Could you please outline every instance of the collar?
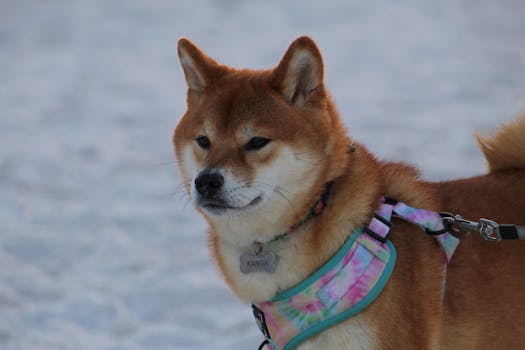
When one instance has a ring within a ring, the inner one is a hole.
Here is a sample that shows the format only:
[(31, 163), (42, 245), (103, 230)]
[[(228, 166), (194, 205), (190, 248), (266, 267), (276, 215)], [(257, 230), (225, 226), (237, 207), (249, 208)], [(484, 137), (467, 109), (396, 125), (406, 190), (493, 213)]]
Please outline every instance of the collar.
[(258, 326), (266, 338), (265, 342), (274, 350), (291, 350), (307, 339), (355, 315), (371, 304), (380, 294), (386, 285), (394, 269), (396, 258), (396, 250), (389, 238), (392, 226), (391, 219), (395, 217), (414, 224), (422, 228), (429, 234), (433, 235), (444, 253), (444, 264), (449, 262), (459, 242), (457, 238), (451, 235), (444, 226), (442, 217), (434, 212), (411, 207), (401, 202), (394, 202), (383, 198), (380, 207), (374, 214), (368, 225), (354, 232), (336, 254), (318, 270), (301, 283), (268, 301), (252, 305), (254, 315)]
[(295, 231), (314, 217), (320, 214), (326, 206), (333, 182), (328, 182), (325, 186), (324, 191), (305, 217), (295, 224), (291, 226), (288, 230), (275, 236), (270, 240), (264, 243), (255, 240), (252, 244), (251, 250), (243, 252), (240, 256), (240, 269), (242, 273), (249, 274), (249, 273), (262, 271), (272, 273), (276, 271), (277, 255), (267, 246), (272, 243), (286, 238), (294, 231)]
[(331, 190), (333, 186), (333, 181), (326, 183), (323, 192), (319, 198), (311, 208), (306, 216), (299, 221), (293, 225), (286, 231), (282, 233), (277, 235), (266, 243), (271, 243), (285, 238), (289, 236), (293, 232), (297, 230), (305, 224), (311, 219), (316, 216), (320, 215), (323, 211), (327, 204)]

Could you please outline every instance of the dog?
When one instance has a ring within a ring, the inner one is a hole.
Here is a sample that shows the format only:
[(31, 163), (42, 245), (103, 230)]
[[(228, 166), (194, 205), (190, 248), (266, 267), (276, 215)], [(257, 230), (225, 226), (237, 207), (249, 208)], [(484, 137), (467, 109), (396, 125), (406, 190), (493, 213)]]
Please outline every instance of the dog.
[[(500, 223), (525, 224), (525, 114), (490, 137), (477, 139), (488, 163), (488, 174), (471, 178), (434, 183), (421, 180), (415, 168), (399, 163), (379, 161), (361, 144), (349, 138), (324, 83), (322, 55), (313, 40), (305, 36), (294, 40), (274, 70), (239, 70), (217, 63), (186, 38), (179, 39), (178, 53), (188, 87), (186, 111), (175, 128), (173, 142), (181, 176), (191, 201), (209, 224), (209, 245), (213, 259), (229, 287), (244, 302), (260, 305), (306, 281), (337, 254), (359, 229), (367, 225), (386, 198), (437, 213), (450, 212), (474, 220), (485, 217)], [(463, 235), (450, 263), (444, 262), (442, 251), (434, 238), (411, 223), (392, 218), (393, 225), (388, 239), (395, 248), (397, 260), (386, 285), (371, 303), (353, 315), (283, 347), (289, 349), (525, 349), (525, 242), (513, 240), (490, 243), (475, 234)], [(280, 345), (271, 341), (280, 328), (271, 328), (261, 309), (256, 307), (255, 313), (269, 349), (278, 349)], [(314, 213), (310, 208), (321, 203)]]

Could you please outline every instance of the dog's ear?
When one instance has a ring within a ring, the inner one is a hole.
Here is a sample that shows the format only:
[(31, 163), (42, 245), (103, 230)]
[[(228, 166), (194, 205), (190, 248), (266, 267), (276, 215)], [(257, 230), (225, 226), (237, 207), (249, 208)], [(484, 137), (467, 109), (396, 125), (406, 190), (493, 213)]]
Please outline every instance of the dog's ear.
[(322, 57), (319, 50), (313, 40), (306, 36), (302, 36), (291, 43), (288, 49), (278, 65), (273, 72), (273, 76), (271, 82), (272, 86), (280, 92), (288, 102), (302, 107), (307, 106), (309, 102), (313, 102), (314, 98), (324, 94), (323, 81), (323, 66)]
[(181, 38), (178, 42), (178, 54), (184, 72), (189, 90), (200, 94), (225, 68), (219, 64), (205, 54), (189, 40), (185, 38)]

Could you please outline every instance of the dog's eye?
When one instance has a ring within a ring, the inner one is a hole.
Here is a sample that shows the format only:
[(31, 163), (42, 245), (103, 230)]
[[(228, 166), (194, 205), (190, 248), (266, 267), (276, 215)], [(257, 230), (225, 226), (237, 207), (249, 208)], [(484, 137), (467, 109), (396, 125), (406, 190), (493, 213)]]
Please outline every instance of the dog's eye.
[(211, 143), (208, 137), (203, 135), (199, 136), (195, 139), (195, 140), (199, 146), (200, 147), (203, 149), (209, 149), (211, 145)]
[(254, 137), (249, 140), (249, 142), (244, 145), (244, 148), (249, 151), (252, 150), (257, 150), (262, 148), (266, 146), (266, 145), (272, 140), (267, 138), (261, 137)]

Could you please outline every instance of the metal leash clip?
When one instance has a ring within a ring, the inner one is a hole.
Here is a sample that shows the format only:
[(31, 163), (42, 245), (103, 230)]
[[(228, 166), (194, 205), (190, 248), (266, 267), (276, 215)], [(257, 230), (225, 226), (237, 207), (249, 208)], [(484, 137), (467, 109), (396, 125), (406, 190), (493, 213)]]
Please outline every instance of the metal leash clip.
[(486, 219), (480, 219), (479, 222), (470, 221), (462, 218), (460, 215), (453, 215), (449, 213), (442, 213), (444, 223), (446, 227), (451, 229), (456, 236), (462, 231), (471, 232), (475, 232), (481, 235), (484, 240), (492, 242), (498, 242), (502, 239), (499, 231), (499, 225), (494, 221)]

